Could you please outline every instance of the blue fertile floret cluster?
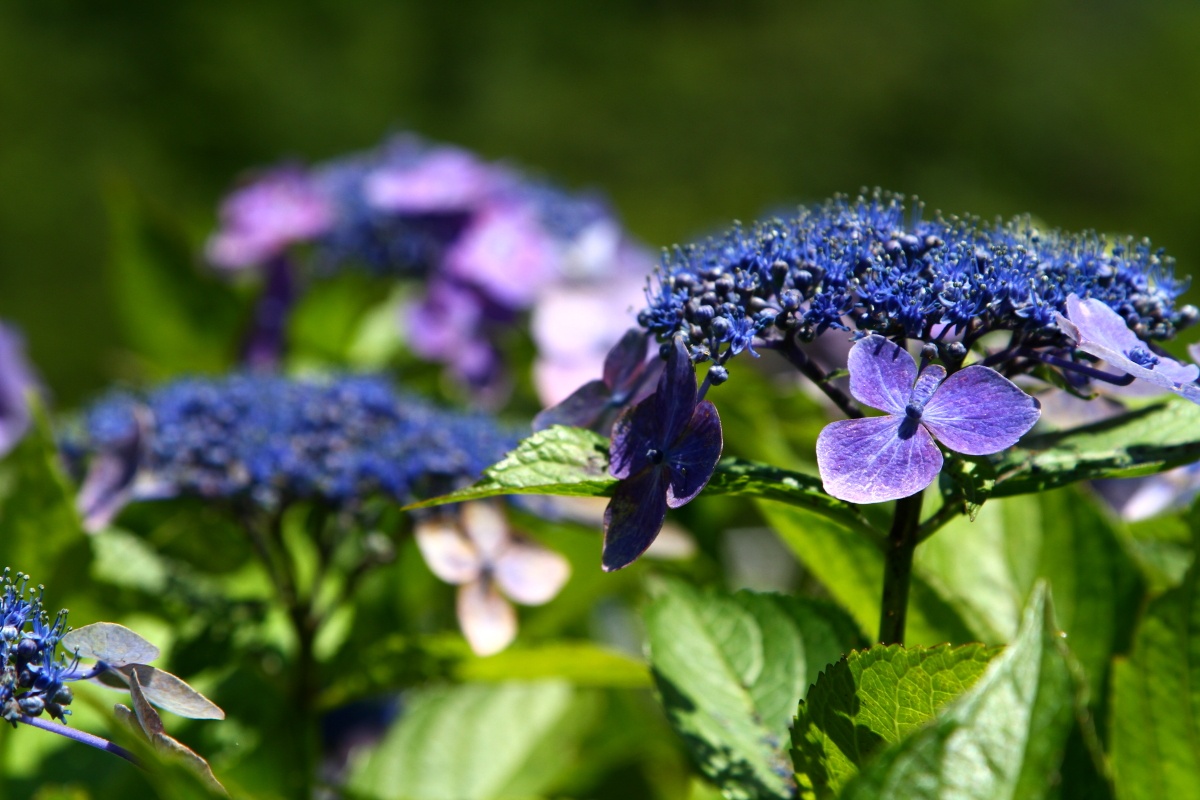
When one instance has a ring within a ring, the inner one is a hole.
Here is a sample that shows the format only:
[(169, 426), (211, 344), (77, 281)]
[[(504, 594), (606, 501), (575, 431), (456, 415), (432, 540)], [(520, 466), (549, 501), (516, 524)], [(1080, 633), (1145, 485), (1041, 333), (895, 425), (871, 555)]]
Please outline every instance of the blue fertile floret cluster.
[(6, 568), (0, 586), (0, 718), (15, 724), (19, 716), (38, 717), (45, 711), (54, 719), (61, 719), (70, 712), (64, 708), (72, 702), (72, 691), (64, 682), (77, 678), (74, 669), (76, 664), (57, 654), (57, 647), (66, 629), (66, 611), (61, 611), (51, 620), (43, 607), (41, 586), (36, 591), (28, 587), (28, 576), (17, 574), (15, 581)]
[(349, 376), (318, 380), (301, 380), (272, 376), (237, 375), (218, 379), (185, 379), (163, 386), (140, 398), (125, 392), (102, 399), (88, 413), (83, 451), (92, 455), (93, 468), (103, 455), (118, 455), (133, 463), (109, 472), (116, 482), (132, 487), (130, 499), (185, 496), (247, 500), (266, 508), (276, 508), (294, 499), (318, 499), (343, 508), (381, 494), (403, 501), (470, 481), (513, 446), (520, 436), (485, 416), (461, 414), (435, 408), (426, 401), (396, 392), (386, 379), (370, 376)]
[(662, 338), (681, 334), (695, 361), (721, 361), (748, 348), (756, 337), (767, 342), (794, 334), (807, 341), (831, 328), (931, 340), (950, 337), (969, 345), (980, 335), (997, 329), (1017, 332), (1029, 346), (1054, 345), (1063, 341), (1055, 322), (1069, 294), (1098, 299), (1119, 313), (1142, 339), (1165, 339), (1198, 316), (1194, 307), (1176, 308), (1175, 301), (1187, 286), (1173, 277), (1173, 260), (1152, 249), (1146, 240), (1108, 240), (1094, 233), (1040, 232), (1027, 217), (987, 226), (977, 220), (938, 216), (923, 220), (920, 206), (907, 206), (901, 196), (879, 192), (853, 200), (839, 197), (790, 219), (773, 219), (666, 252), (639, 322)]

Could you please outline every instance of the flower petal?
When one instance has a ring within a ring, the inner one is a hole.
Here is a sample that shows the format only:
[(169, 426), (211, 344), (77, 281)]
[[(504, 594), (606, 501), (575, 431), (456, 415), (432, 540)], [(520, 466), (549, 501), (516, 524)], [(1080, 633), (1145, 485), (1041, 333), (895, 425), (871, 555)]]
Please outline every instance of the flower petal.
[(917, 377), (917, 365), (909, 353), (883, 336), (871, 335), (861, 340), (851, 348), (848, 359), (848, 367), (850, 375), (850, 390), (855, 399), (868, 406), (894, 414), (903, 414)]
[(457, 598), (457, 614), (461, 630), (473, 652), (481, 656), (492, 655), (504, 649), (515, 638), (517, 631), (517, 619), (515, 610), (500, 594), (492, 581), (477, 580), (460, 587)]
[(469, 540), (473, 543), (485, 565), (493, 564), (510, 544), (510, 531), (501, 501), (495, 500), (486, 500), (463, 503), (461, 510), (461, 525)]
[(923, 489), (933, 481), (942, 467), (943, 458), (929, 433), (920, 425), (915, 425), (910, 436), (901, 438), (901, 428), (906, 420), (898, 415), (836, 421), (825, 427), (818, 438), (816, 447), (818, 466), (825, 491), (837, 498), (851, 503), (876, 503), (908, 496)]
[(501, 591), (515, 602), (525, 605), (542, 605), (557, 595), (570, 576), (570, 564), (563, 556), (533, 542), (514, 538), (494, 566), (494, 577)]
[(643, 553), (655, 539), (664, 522), (667, 508), (664, 468), (659, 467), (646, 469), (619, 483), (606, 509), (604, 519), (604, 543), (602, 563), (604, 571), (613, 571), (629, 565)]
[(938, 440), (952, 450), (969, 455), (985, 455), (998, 452), (1015, 444), (1037, 421), (1041, 412), (1039, 402), (994, 370), (980, 365), (971, 365), (957, 372), (942, 383), (926, 406), (921, 420)]
[(1078, 349), (1104, 360), (1115, 368), (1165, 389), (1179, 391), (1181, 386), (1194, 382), (1200, 374), (1200, 368), (1193, 364), (1182, 364), (1166, 356), (1156, 356), (1156, 363), (1148, 367), (1132, 359), (1131, 355), (1139, 351), (1149, 354), (1146, 343), (1139, 339), (1119, 314), (1104, 303), (1094, 298), (1082, 299), (1072, 293), (1066, 300), (1067, 317), (1059, 319), (1059, 324), (1077, 343)]
[(666, 462), (669, 468), (669, 479), (666, 502), (669, 508), (678, 508), (690, 501), (702, 490), (711, 477), (723, 450), (723, 441), (721, 423), (716, 407), (711, 401), (705, 400), (697, 405), (688, 426), (678, 441), (672, 445), (666, 456)]
[(611, 397), (609, 386), (602, 380), (597, 379), (587, 382), (558, 404), (544, 410), (534, 417), (533, 430), (537, 432), (555, 425), (564, 425), (587, 428), (591, 428), (604, 414), (609, 408)]
[(419, 520), (414, 527), (414, 535), (419, 549), (430, 570), (442, 581), (459, 586), (478, 579), (482, 568), (482, 560), (476, 548), (459, 529), (454, 518), (446, 514)]
[(652, 397), (635, 406), (626, 410), (618, 417), (613, 426), (611, 435), (609, 472), (612, 476), (619, 479), (624, 479), (651, 466), (651, 462), (648, 453), (650, 449), (658, 447), (660, 433), (655, 404)]
[(680, 339), (672, 339), (671, 351), (657, 385), (657, 391), (646, 401), (655, 407), (654, 429), (658, 432), (654, 440), (665, 446), (676, 440), (691, 420), (696, 404), (697, 389), (694, 366), (686, 348)]
[(630, 328), (608, 352), (604, 361), (603, 378), (606, 384), (613, 389), (623, 387), (636, 378), (646, 360), (647, 334), (639, 328)]

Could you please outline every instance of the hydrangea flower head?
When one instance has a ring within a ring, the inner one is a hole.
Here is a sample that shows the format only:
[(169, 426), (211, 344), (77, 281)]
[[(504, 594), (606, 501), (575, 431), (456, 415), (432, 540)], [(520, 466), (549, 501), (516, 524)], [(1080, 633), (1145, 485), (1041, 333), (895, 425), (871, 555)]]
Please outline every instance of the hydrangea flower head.
[(1065, 299), (1066, 314), (1057, 316), (1057, 323), (1073, 341), (1077, 349), (1103, 360), (1113, 367), (1135, 378), (1183, 395), (1200, 403), (1200, 388), (1195, 385), (1200, 369), (1194, 364), (1182, 364), (1166, 356), (1155, 354), (1134, 332), (1119, 314), (1100, 301), (1071, 294)]
[(460, 626), (473, 651), (482, 656), (494, 654), (508, 646), (517, 634), (517, 616), (505, 597), (523, 605), (542, 605), (556, 596), (570, 575), (570, 565), (562, 556), (511, 532), (498, 503), (487, 501), (465, 503), (456, 515), (444, 512), (417, 522), (415, 538), (428, 566), (443, 581), (458, 586), (457, 611)]
[(350, 511), (372, 496), (382, 495), (404, 502), (469, 482), (513, 446), (519, 437), (485, 416), (443, 411), (416, 397), (401, 394), (379, 376), (347, 376), (302, 380), (273, 376), (237, 375), (220, 379), (187, 379), (168, 384), (142, 397), (121, 393), (102, 400), (89, 411), (84, 449), (92, 458), (78, 502), (89, 530), (102, 527), (127, 501), (185, 496), (251, 504), (271, 511), (297, 499), (317, 500)]
[(610, 474), (619, 480), (604, 516), (603, 568), (608, 572), (628, 566), (650, 546), (664, 523), (667, 508), (680, 508), (698, 495), (711, 478), (721, 454), (723, 444), (720, 420), (715, 406), (708, 400), (697, 401), (696, 377), (687, 351), (680, 339), (674, 339), (654, 394), (626, 411), (614, 423), (610, 452)]
[(860, 403), (886, 412), (885, 416), (843, 420), (831, 423), (821, 432), (817, 442), (818, 465), (825, 490), (835, 497), (852, 503), (874, 503), (909, 496), (927, 487), (940, 471), (944, 460), (935, 439), (954, 451), (969, 455), (987, 455), (1009, 448), (1038, 421), (1039, 403), (993, 369), (979, 365), (968, 366), (947, 377), (945, 367), (930, 364), (921, 371), (910, 354), (882, 336), (872, 335), (856, 343), (849, 355), (850, 391)]
[(1037, 231), (1026, 219), (988, 226), (973, 220), (937, 215), (923, 219), (920, 206), (908, 207), (900, 196), (879, 192), (852, 201), (841, 197), (787, 219), (772, 219), (666, 252), (639, 319), (643, 326), (661, 337), (682, 336), (696, 362), (711, 359), (721, 363), (760, 341), (768, 345), (796, 336), (806, 341), (831, 329), (856, 329), (861, 332), (931, 341), (954, 334), (969, 347), (981, 334), (999, 330), (1018, 332), (1034, 346), (1062, 344), (1063, 336), (1055, 321), (1070, 294), (1092, 297), (1135, 323), (1141, 336), (1162, 339), (1196, 318), (1195, 309), (1174, 307), (1185, 285), (1173, 279), (1173, 262), (1143, 241), (1105, 239), (1097, 235)]

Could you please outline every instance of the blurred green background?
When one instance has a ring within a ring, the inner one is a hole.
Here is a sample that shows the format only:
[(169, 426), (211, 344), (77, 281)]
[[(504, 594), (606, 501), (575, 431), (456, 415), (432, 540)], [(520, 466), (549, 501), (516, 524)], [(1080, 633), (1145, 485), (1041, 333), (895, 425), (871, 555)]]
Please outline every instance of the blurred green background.
[(1053, 225), (1147, 235), (1177, 257), (1184, 275), (1200, 264), (1200, 227), (1194, 223), (1200, 174), (1200, 3), (1041, 2), (811, 3), (780, 0), (720, 2), (468, 2), (141, 0), (102, 4), (63, 0), (6, 0), (0, 4), (0, 315), (25, 329), (33, 357), (60, 403), (72, 404), (116, 375), (122, 345), (105, 287), (107, 240), (104, 194), (114, 185), (131, 184), (163, 207), (194, 221), (198, 235), (211, 221), (217, 200), (243, 169), (289, 157), (312, 160), (371, 146), (389, 131), (406, 128), (531, 167), (573, 186), (606, 190), (634, 232), (657, 247), (781, 205), (875, 185), (921, 196), (932, 207), (987, 216), (1032, 212)]

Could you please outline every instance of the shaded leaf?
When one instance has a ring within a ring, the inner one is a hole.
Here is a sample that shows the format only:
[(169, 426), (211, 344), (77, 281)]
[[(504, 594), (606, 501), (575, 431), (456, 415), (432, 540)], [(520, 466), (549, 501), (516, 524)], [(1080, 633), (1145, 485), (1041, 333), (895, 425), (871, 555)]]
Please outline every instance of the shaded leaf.
[(494, 798), (530, 797), (545, 792), (570, 765), (570, 755), (588, 718), (586, 699), (563, 682), (473, 684), (424, 690), (408, 694), (404, 712), (372, 753), (357, 763), (348, 783), (352, 794), (384, 800), (490, 800)]
[(1119, 797), (1134, 799), (1188, 798), (1200, 796), (1200, 737), (1196, 736), (1200, 728), (1200, 571), (1193, 563), (1182, 584), (1152, 601), (1141, 618), (1129, 657), (1116, 660), (1113, 670), (1111, 732), (1112, 769)]
[[(833, 519), (814, 514), (809, 509), (761, 501), (758, 505), (768, 523), (800, 561), (821, 581), (831, 594), (851, 615), (862, 629), (874, 635), (878, 627), (880, 612), (880, 589), (883, 580), (884, 560), (881, 539), (866, 536), (838, 524)], [(977, 638), (957, 608), (946, 601), (922, 575), (919, 569), (914, 569), (910, 593), (906, 639), (911, 644), (927, 645), (971, 641)]]
[(935, 716), (942, 707), (975, 683), (999, 648), (974, 644), (957, 647), (905, 648), (898, 645), (884, 646), (853, 652), (823, 672), (801, 702), (792, 733), (793, 759), (802, 797), (831, 798), (885, 747), (904, 739)]
[(648, 606), (645, 617), (651, 665), (668, 717), (702, 771), (730, 798), (790, 798), (795, 790), (785, 750), (790, 719), (802, 694), (821, 669), (863, 641), (849, 618), (833, 606), (806, 599), (742, 592), (732, 595), (699, 591), (673, 581)]
[(987, 800), (1003, 797), (1036, 800), (1051, 791), (1074, 716), (1076, 692), (1070, 657), (1054, 622), (1048, 591), (1042, 585), (1032, 594), (1015, 641), (996, 658), (973, 686), (941, 712), (932, 723), (885, 750), (846, 785), (841, 797), (847, 800), (869, 800), (902, 797), (917, 800), (948, 797)]
[(69, 631), (63, 638), (61, 643), (68, 652), (77, 652), (80, 657), (104, 662), (113, 667), (122, 667), (128, 664), (143, 664), (157, 659), (161, 653), (158, 648), (133, 631), (116, 623), (98, 622)]

